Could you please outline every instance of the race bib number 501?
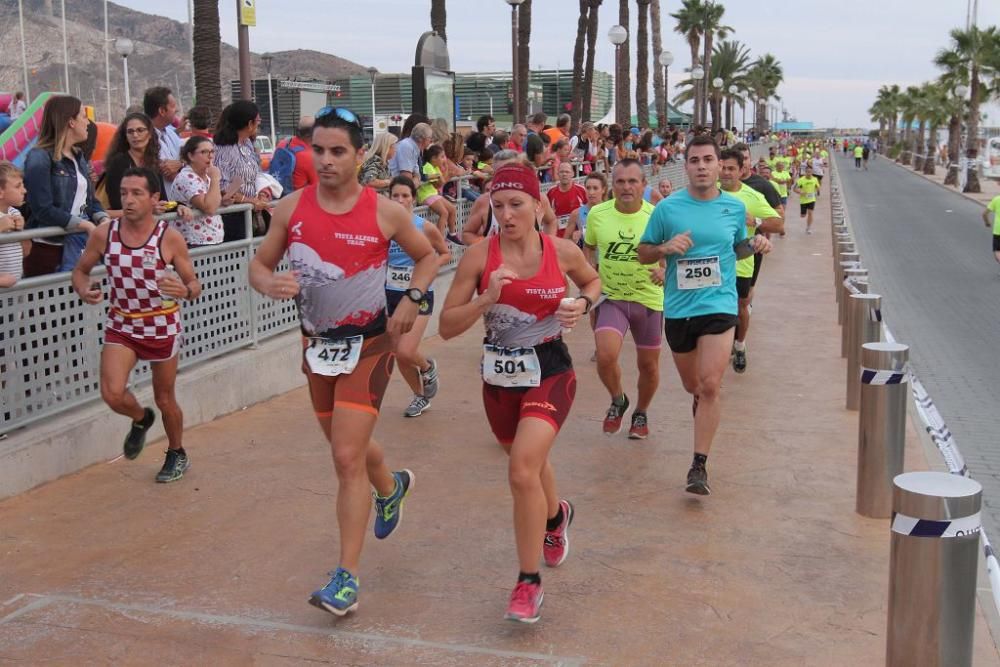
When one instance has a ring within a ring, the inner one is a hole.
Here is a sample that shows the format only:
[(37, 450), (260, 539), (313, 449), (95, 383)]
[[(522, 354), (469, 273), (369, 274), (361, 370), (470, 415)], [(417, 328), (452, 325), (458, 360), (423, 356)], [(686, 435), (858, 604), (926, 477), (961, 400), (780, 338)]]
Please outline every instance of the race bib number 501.
[(313, 373), (326, 376), (335, 376), (352, 373), (356, 367), (360, 358), (363, 344), (363, 335), (340, 339), (310, 338), (305, 353), (306, 362)]
[(687, 290), (721, 286), (721, 276), (719, 256), (701, 258), (687, 259), (678, 259), (676, 273), (678, 289)]
[(484, 381), (489, 385), (504, 387), (538, 387), (541, 382), (541, 373), (540, 364), (534, 348), (505, 348), (485, 343), (482, 366), (482, 373)]

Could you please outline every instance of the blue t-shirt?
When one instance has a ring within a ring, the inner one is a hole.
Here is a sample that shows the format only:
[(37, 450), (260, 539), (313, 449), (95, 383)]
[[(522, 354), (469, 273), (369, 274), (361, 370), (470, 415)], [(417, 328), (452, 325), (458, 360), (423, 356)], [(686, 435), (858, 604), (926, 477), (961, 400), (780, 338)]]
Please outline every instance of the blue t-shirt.
[(648, 202), (652, 203), (652, 198), (653, 188), (651, 185), (647, 185), (644, 190), (643, 199)]
[[(675, 319), (714, 314), (738, 315), (738, 302), (736, 286), (736, 258), (734, 245), (746, 238), (746, 208), (742, 201), (724, 191), (711, 201), (696, 201), (686, 189), (674, 193), (660, 202), (653, 211), (640, 242), (656, 245), (662, 244), (678, 234), (690, 230), (693, 247), (684, 255), (668, 255), (665, 286), (664, 313), (665, 318)], [(717, 257), (721, 278), (721, 285), (682, 290), (678, 288), (678, 261)]]
[[(412, 268), (415, 264), (414, 260), (409, 256), (397, 242), (393, 240), (390, 243), (388, 254), (388, 268), (386, 289), (392, 291), (404, 291), (406, 288), (398, 288), (394, 286), (389, 278), (394, 268)], [(415, 227), (423, 233), (425, 226), (429, 224), (427, 220), (417, 215), (413, 215), (412, 220)], [(433, 282), (426, 291), (429, 293), (433, 291)]]
[(396, 144), (396, 152), (393, 158), (389, 161), (390, 173), (393, 178), (397, 176), (403, 171), (409, 172), (415, 181), (415, 184), (419, 186), (421, 177), (421, 152), (418, 144), (411, 138), (407, 138), (400, 141)]

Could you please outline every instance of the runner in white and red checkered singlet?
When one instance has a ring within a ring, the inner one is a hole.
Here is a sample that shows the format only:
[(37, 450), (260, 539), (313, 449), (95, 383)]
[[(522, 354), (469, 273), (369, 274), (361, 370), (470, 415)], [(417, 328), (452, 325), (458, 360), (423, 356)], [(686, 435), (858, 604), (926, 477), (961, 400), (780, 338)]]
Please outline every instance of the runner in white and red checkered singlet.
[(201, 291), (183, 236), (164, 222), (153, 219), (153, 210), (160, 197), (157, 175), (147, 169), (133, 168), (126, 171), (121, 181), (122, 219), (103, 223), (91, 233), (84, 251), (72, 275), (74, 289), (87, 304), (98, 305), (104, 300), (100, 284), (91, 281), (90, 272), (102, 260), (108, 270), (110, 308), (104, 331), (104, 346), (101, 359), (101, 397), (116, 412), (134, 420), (122, 448), (127, 459), (135, 459), (142, 452), (147, 432), (156, 419), (153, 408), (141, 406), (126, 386), (131, 371), (139, 360), (150, 361), (155, 401), (161, 412), (168, 443), (165, 463), (155, 479), (159, 482), (171, 482), (180, 479), (191, 463), (182, 445), (183, 414), (176, 400), (174, 388), (178, 364), (181, 326), (179, 301), (198, 298)]

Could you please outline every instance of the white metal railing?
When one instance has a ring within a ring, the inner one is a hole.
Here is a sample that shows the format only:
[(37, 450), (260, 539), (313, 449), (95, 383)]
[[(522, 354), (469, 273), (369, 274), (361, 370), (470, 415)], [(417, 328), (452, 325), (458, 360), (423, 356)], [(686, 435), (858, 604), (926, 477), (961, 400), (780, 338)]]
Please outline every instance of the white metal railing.
[[(99, 375), (105, 308), (85, 305), (74, 292), (67, 272), (22, 279), (12, 288), (0, 289), (0, 433), (7, 433), (100, 398)], [(179, 364), (184, 368), (242, 349), (254, 347), (261, 341), (298, 327), (297, 310), (293, 301), (275, 301), (251, 290), (247, 278), (249, 265), (262, 239), (252, 237), (252, 207), (246, 203), (220, 209), (219, 213), (244, 212), (246, 239), (191, 250), (196, 273), (203, 286), (203, 296), (183, 306), (184, 343)], [(645, 167), (648, 181), (654, 186), (665, 177), (669, 177), (677, 190), (687, 185), (682, 163), (671, 163), (657, 168)], [(66, 230), (54, 227), (0, 234), (0, 243), (65, 234)], [(455, 203), (459, 231), (467, 219), (473, 203), (462, 198)], [(150, 381), (149, 364), (139, 363), (130, 379), (134, 386)], [(452, 262), (442, 272), (455, 268), (464, 248), (454, 247)], [(97, 267), (91, 274), (106, 289), (104, 267)], [(752, 146), (755, 158), (768, 152), (765, 143)], [(436, 215), (422, 206), (415, 212), (434, 221)], [(544, 184), (543, 193), (555, 185)], [(288, 269), (284, 260), (278, 270)], [(173, 219), (176, 213), (159, 217)]]

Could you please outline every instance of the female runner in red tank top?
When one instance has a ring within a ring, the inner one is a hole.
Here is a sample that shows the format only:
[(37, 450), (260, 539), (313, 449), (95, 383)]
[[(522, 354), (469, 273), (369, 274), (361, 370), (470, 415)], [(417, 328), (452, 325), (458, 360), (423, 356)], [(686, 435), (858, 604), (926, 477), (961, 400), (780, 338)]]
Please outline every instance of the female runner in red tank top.
[[(600, 280), (575, 243), (535, 231), (535, 221), (542, 208), (538, 182), (533, 170), (523, 165), (507, 165), (497, 170), (489, 187), (493, 210), (501, 228), (499, 234), (467, 249), (459, 265), (440, 317), (440, 335), (447, 340), (467, 331), (482, 316), (486, 330), (482, 364), (484, 404), (491, 429), (510, 457), (509, 480), (514, 502), (514, 522), (520, 572), (505, 618), (530, 624), (538, 620), (543, 597), (537, 565), (544, 551), (546, 566), (557, 567), (568, 554), (567, 530), (573, 518), (573, 506), (558, 496), (548, 453), (570, 410), (575, 393), (575, 378), (569, 353), (561, 337), (564, 329), (572, 328), (600, 295)], [(580, 290), (579, 298), (567, 298), (567, 275)]]

